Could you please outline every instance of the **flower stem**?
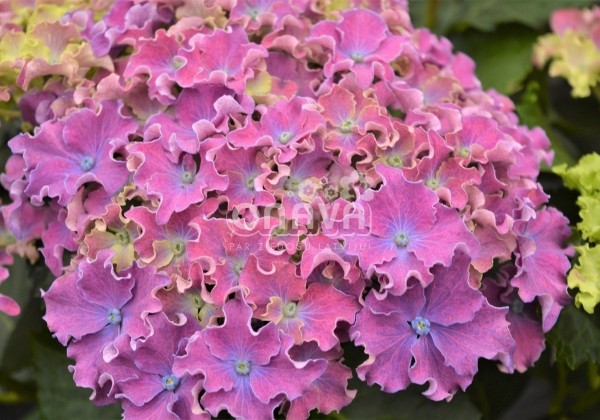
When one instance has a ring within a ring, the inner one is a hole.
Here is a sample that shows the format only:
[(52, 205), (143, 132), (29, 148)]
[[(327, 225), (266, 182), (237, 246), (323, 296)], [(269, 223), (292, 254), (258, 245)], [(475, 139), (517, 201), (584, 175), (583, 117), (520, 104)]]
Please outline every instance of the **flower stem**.
[(428, 0), (427, 3), (426, 14), (426, 18), (425, 25), (429, 28), (433, 30), (437, 23), (437, 16), (438, 8), (441, 0)]

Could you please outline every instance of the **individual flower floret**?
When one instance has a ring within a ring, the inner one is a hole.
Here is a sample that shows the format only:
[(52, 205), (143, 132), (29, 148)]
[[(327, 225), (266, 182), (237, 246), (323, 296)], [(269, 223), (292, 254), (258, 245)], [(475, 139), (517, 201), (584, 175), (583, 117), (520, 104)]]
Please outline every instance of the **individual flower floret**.
[(220, 139), (216, 138), (202, 144), (200, 153), (195, 155), (184, 153), (169, 153), (162, 142), (158, 140), (146, 143), (131, 144), (129, 148), (130, 152), (136, 155), (138, 161), (132, 164), (137, 164), (134, 177), (135, 182), (145, 187), (150, 195), (158, 197), (160, 202), (156, 216), (158, 224), (166, 224), (174, 212), (182, 212), (193, 204), (201, 203), (206, 197), (207, 192), (213, 190), (222, 191), (228, 186), (226, 177), (218, 174), (214, 167), (214, 163), (207, 158), (208, 151), (220, 147), (221, 143)]
[(192, 154), (199, 152), (200, 142), (217, 133), (228, 133), (230, 119), (242, 119), (241, 114), (250, 113), (252, 106), (248, 97), (241, 97), (239, 104), (233, 91), (221, 85), (207, 85), (203, 84), (183, 90), (179, 95), (173, 106), (164, 113), (154, 114), (146, 123), (146, 138), (160, 138), (164, 145), (171, 151), (181, 151)]
[(204, 377), (203, 387), (206, 392), (201, 398), (201, 403), (213, 416), (217, 416), (220, 410), (225, 409), (233, 416), (247, 418), (271, 418), (274, 408), (283, 402), (283, 397), (293, 400), (303, 394), (308, 388), (311, 382), (320, 376), (327, 365), (326, 360), (310, 361), (303, 363), (294, 362), (290, 357), (288, 352), (293, 343), (291, 338), (278, 331), (274, 324), (268, 324), (256, 332), (251, 328), (252, 309), (241, 299), (232, 299), (224, 305), (225, 323), (220, 327), (209, 327), (193, 335), (186, 349), (186, 355), (176, 360), (173, 371), (174, 375), (194, 374), (201, 373)]
[(554, 77), (558, 76), (566, 78), (572, 87), (572, 96), (577, 97), (587, 97), (600, 80), (600, 32), (599, 28), (600, 16), (599, 7), (587, 10), (563, 9), (555, 11), (551, 18), (551, 27), (554, 33), (540, 37), (534, 49), (534, 61), (537, 66), (541, 67), (550, 60), (549, 74)]
[(287, 262), (276, 262), (269, 273), (262, 273), (254, 266), (250, 276), (247, 276), (241, 284), (247, 291), (246, 301), (256, 306), (255, 317), (275, 323), (283, 332), (293, 337), (296, 344), (311, 341), (315, 341), (322, 350), (328, 351), (340, 342), (334, 332), (338, 322), (345, 321), (352, 325), (356, 312), (361, 308), (355, 297), (349, 296), (330, 285), (316, 283), (306, 286), (306, 281), (296, 274), (296, 266)]
[(120, 340), (118, 348), (120, 354), (107, 365), (103, 373), (102, 381), (111, 381), (116, 389), (115, 397), (123, 400), (124, 416), (129, 419), (171, 419), (210, 419), (209, 415), (200, 408), (197, 399), (202, 383), (200, 377), (187, 374), (180, 376), (173, 374), (173, 365), (178, 356), (182, 355), (188, 338), (198, 329), (191, 321), (179, 326), (170, 322), (164, 313), (148, 316), (148, 322), (154, 333), (139, 343), (134, 352), (126, 341)]
[(332, 77), (335, 73), (349, 70), (357, 76), (358, 85), (362, 88), (366, 88), (372, 83), (375, 76), (385, 80), (390, 80), (394, 74), (389, 64), (402, 53), (399, 44), (402, 37), (390, 34), (386, 24), (380, 16), (368, 10), (350, 10), (341, 15), (341, 22), (323, 21), (314, 26), (311, 32), (312, 42), (320, 44), (333, 53), (325, 65), (324, 70), (325, 76)]
[(368, 235), (354, 235), (350, 232), (344, 233), (343, 237), (349, 254), (358, 256), (360, 266), (368, 274), (376, 272), (385, 275), (388, 283), (383, 286), (394, 294), (401, 295), (405, 292), (409, 277), (414, 276), (425, 286), (432, 281), (430, 270), (435, 264), (449, 265), (456, 249), (461, 248), (475, 252), (478, 243), (473, 234), (469, 231), (456, 211), (440, 204), (435, 193), (424, 185), (407, 181), (401, 171), (380, 164), (376, 169), (384, 178), (384, 184), (372, 200), (366, 201), (361, 198), (357, 202), (364, 210), (365, 223), (368, 228)]
[(572, 248), (564, 246), (571, 234), (567, 219), (555, 209), (549, 208), (539, 211), (535, 219), (524, 222), (517, 222), (514, 229), (519, 233), (516, 265), (518, 269), (516, 276), (511, 281), (511, 285), (517, 288), (519, 297), (525, 302), (531, 302), (537, 297), (541, 305), (542, 311), (542, 322), (545, 333), (554, 325), (563, 306), (569, 304), (571, 300), (565, 282), (561, 280), (566, 274), (570, 266), (568, 255), (572, 254)]
[(349, 329), (355, 344), (364, 346), (369, 358), (358, 369), (359, 377), (370, 384), (378, 383), (384, 391), (393, 392), (406, 388), (410, 383), (422, 384), (429, 382), (429, 387), (423, 394), (434, 400), (449, 399), (459, 388), (466, 389), (478, 369), (477, 364), (478, 358), (499, 359), (511, 369), (510, 358), (515, 346), (506, 317), (507, 309), (493, 308), (480, 292), (469, 287), (469, 269), (470, 257), (458, 252), (449, 267), (437, 266), (433, 269), (434, 281), (425, 289), (418, 283), (411, 287), (401, 296), (388, 295), (386, 299), (380, 301), (373, 291), (367, 296), (363, 310), (358, 314), (356, 324)]
[(209, 34), (197, 34), (189, 40), (190, 48), (180, 50), (179, 55), (187, 61), (177, 72), (175, 77), (178, 84), (183, 87), (190, 87), (197, 83), (207, 82), (214, 84), (222, 84), (240, 94), (244, 93), (247, 79), (254, 75), (254, 71), (264, 65), (264, 59), (269, 55), (263, 47), (248, 41), (248, 37), (242, 27), (235, 26), (225, 30), (218, 29)]
[(109, 194), (114, 194), (123, 187), (129, 176), (125, 162), (116, 158), (115, 153), (128, 142), (128, 135), (136, 131), (137, 125), (131, 119), (123, 117), (116, 102), (104, 102), (97, 114), (89, 109), (82, 109), (73, 113), (63, 120), (44, 123), (34, 136), (24, 135), (11, 139), (10, 146), (14, 153), (22, 153), (27, 168), (31, 170), (25, 193), (40, 204), (44, 197), (57, 197), (60, 205), (67, 205), (80, 187), (87, 182), (98, 182)]
[(121, 335), (127, 335), (131, 341), (149, 335), (151, 331), (144, 318), (149, 314), (159, 312), (161, 308), (160, 301), (154, 296), (157, 290), (170, 284), (170, 280), (165, 276), (157, 275), (153, 267), (140, 268), (136, 265), (121, 273), (122, 277), (117, 277), (113, 270), (110, 253), (100, 252), (96, 260), (89, 262), (82, 260), (77, 271), (66, 274), (57, 279), (43, 296), (46, 303), (46, 314), (44, 318), (49, 328), (63, 345), (68, 345), (68, 355), (75, 360), (74, 378), (78, 386), (96, 389), (99, 375), (98, 364), (101, 359), (108, 361), (115, 356), (114, 340)]
[(96, 220), (94, 228), (91, 231), (84, 239), (87, 249), (87, 257), (94, 260), (99, 251), (105, 249), (111, 249), (114, 253), (112, 262), (116, 265), (116, 272), (131, 267), (135, 260), (135, 255), (133, 242), (139, 235), (138, 227), (128, 219), (121, 214), (122, 210), (119, 204), (112, 203), (106, 207), (106, 212), (103, 216)]
[(234, 147), (242, 147), (246, 149), (257, 146), (270, 146), (275, 150), (270, 154), (277, 153), (279, 163), (286, 163), (295, 157), (298, 151), (304, 151), (311, 148), (311, 135), (315, 134), (324, 122), (320, 113), (306, 108), (308, 104), (314, 103), (306, 98), (295, 97), (292, 99), (279, 101), (267, 110), (258, 122), (249, 119), (248, 123), (243, 129), (234, 131), (227, 136), (228, 140)]

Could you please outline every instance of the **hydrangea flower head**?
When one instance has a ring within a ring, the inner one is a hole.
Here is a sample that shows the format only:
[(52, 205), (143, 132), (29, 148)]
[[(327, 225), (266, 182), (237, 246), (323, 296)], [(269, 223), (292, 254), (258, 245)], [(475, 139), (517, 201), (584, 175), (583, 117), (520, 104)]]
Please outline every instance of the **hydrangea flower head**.
[[(510, 99), (480, 87), (473, 61), (427, 30), (412, 28), (405, 0), (339, 1), (220, 0), (216, 1), (126, 0), (64, 4), (53, 0), (26, 19), (11, 8), (1, 24), (0, 99), (19, 106), (30, 130), (8, 141), (12, 154), (0, 179), (11, 201), (0, 208), (10, 243), (0, 243), (0, 263), (7, 266), (15, 253), (34, 261), (40, 254), (56, 279), (44, 294), (47, 325), (73, 360), (74, 383), (92, 390), (95, 404), (120, 403), (127, 418), (202, 418), (225, 415), (241, 418), (273, 418), (275, 409), (291, 418), (305, 418), (315, 409), (325, 415), (349, 405), (357, 392), (348, 387), (354, 371), (345, 359), (347, 348), (362, 347), (369, 358), (356, 369), (360, 379), (394, 393), (414, 384), (427, 385), (424, 395), (435, 400), (448, 399), (472, 382), (479, 358), (497, 360), (503, 372), (523, 371), (536, 362), (544, 346), (543, 334), (553, 326), (562, 308), (570, 303), (565, 281), (569, 254), (567, 220), (547, 204), (548, 198), (536, 179), (542, 163), (551, 164), (550, 142), (542, 130), (520, 126)], [(582, 22), (571, 14), (554, 22), (566, 35)], [(589, 307), (597, 295), (591, 285), (577, 301)], [(0, 295), (0, 311), (16, 314), (14, 302)], [(592, 54), (577, 57), (593, 63)], [(585, 33), (595, 40), (595, 28)]]

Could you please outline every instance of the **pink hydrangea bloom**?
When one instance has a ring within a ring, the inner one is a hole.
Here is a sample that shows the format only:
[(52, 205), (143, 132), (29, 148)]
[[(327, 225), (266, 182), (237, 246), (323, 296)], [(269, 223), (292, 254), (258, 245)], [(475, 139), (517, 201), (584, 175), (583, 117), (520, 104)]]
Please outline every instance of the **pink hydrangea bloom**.
[[(344, 349), (362, 346), (368, 358), (358, 369), (359, 379), (397, 393), (413, 383), (428, 386), (424, 394), (433, 400), (447, 399), (472, 382), (480, 358), (499, 360), (502, 371), (524, 371), (540, 357), (546, 333), (569, 302), (564, 275), (569, 266), (568, 223), (559, 212), (547, 206), (548, 198), (537, 181), (541, 163), (551, 164), (550, 142), (542, 130), (520, 126), (511, 100), (493, 91), (483, 91), (472, 60), (428, 30), (412, 28), (405, 0), (333, 1), (228, 0), (118, 0), (85, 5), (36, 31), (52, 53), (60, 52), (71, 37), (82, 45), (77, 60), (56, 65), (21, 56), (14, 61), (24, 93), (20, 105), (22, 116), (34, 128), (9, 140), (12, 153), (0, 181), (11, 199), (1, 209), (8, 239), (0, 244), (0, 279), (5, 280), (14, 253), (34, 261), (40, 255), (57, 278), (44, 295), (47, 325), (73, 360), (74, 383), (92, 390), (95, 404), (119, 403), (130, 418), (204, 418), (221, 414), (249, 418), (273, 418), (275, 408), (290, 418), (305, 418), (314, 410), (328, 414), (349, 404), (357, 393), (347, 387), (353, 371), (344, 360)], [(552, 23), (561, 30), (582, 24), (566, 13)], [(15, 315), (19, 309), (9, 297), (0, 296), (0, 310)], [(27, 30), (9, 18), (10, 24), (0, 23), (0, 35)], [(12, 90), (0, 86), (0, 100), (10, 99)], [(31, 77), (53, 75), (44, 83), (30, 83)]]

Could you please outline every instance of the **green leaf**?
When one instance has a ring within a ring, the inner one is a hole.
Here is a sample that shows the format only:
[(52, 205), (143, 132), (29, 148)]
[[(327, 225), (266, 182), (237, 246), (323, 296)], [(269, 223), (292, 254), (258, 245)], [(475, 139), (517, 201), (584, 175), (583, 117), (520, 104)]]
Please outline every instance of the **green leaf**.
[[(15, 256), (13, 265), (8, 267), (10, 274), (8, 279), (0, 285), (0, 293), (4, 294), (14, 299), (20, 306), (22, 310), (27, 304), (31, 298), (33, 282), (29, 278), (27, 274), (25, 261), (22, 258)], [(3, 355), (12, 334), (19, 320), (23, 317), (23, 313), (16, 317), (10, 317), (3, 313), (0, 313), (0, 360)]]
[(462, 33), (450, 36), (456, 50), (464, 52), (476, 62), (476, 73), (485, 89), (493, 88), (504, 94), (509, 94), (518, 90), (524, 78), (532, 70), (531, 55), (532, 47), (537, 38), (537, 32), (529, 28), (519, 25), (507, 25), (492, 33), (487, 33), (474, 30), (469, 30)]
[(591, 153), (583, 156), (575, 166), (567, 168), (567, 165), (560, 165), (553, 168), (554, 172), (562, 177), (566, 187), (577, 190), (584, 194), (592, 194), (600, 188), (600, 156), (596, 153)]
[(544, 129), (551, 143), (554, 154), (554, 165), (574, 165), (578, 154), (576, 149), (567, 137), (553, 129), (548, 116), (545, 112), (542, 106), (543, 101), (540, 94), (540, 84), (536, 81), (530, 81), (527, 85), (520, 99), (516, 103), (516, 111), (519, 116), (521, 124), (524, 124), (531, 128), (538, 126)]
[(96, 407), (89, 399), (91, 391), (87, 389), (76, 388), (71, 374), (68, 370), (69, 360), (65, 355), (62, 348), (57, 349), (39, 341), (34, 341), (34, 365), (36, 372), (36, 380), (38, 388), (38, 395), (39, 411), (41, 419), (56, 420), (70, 420), (74, 419), (99, 420), (119, 419), (121, 411), (118, 404), (105, 407)]
[(587, 361), (591, 361), (595, 363), (600, 363), (600, 331), (594, 324), (590, 318), (573, 306), (569, 306), (564, 308), (555, 327), (547, 336), (548, 342), (556, 348), (556, 355), (558, 359), (565, 362), (573, 370), (577, 368)]
[(410, 0), (410, 10), (415, 26), (428, 26), (438, 33), (446, 34), (453, 29), (463, 30), (470, 27), (484, 31), (493, 31), (499, 24), (508, 23), (518, 23), (533, 28), (540, 29), (545, 26), (554, 10), (567, 7), (585, 7), (593, 4), (594, 0)]
[(579, 258), (577, 263), (570, 272), (568, 276), (568, 284), (571, 289), (579, 289), (578, 293), (575, 297), (575, 302), (578, 307), (583, 306), (586, 312), (593, 313), (595, 307), (600, 301), (600, 246), (590, 247), (588, 243), (584, 245), (576, 248)]
[(478, 411), (469, 400), (465, 394), (459, 392), (450, 402), (434, 402), (421, 395), (418, 389), (413, 386), (406, 390), (393, 394), (385, 393), (375, 386), (369, 387), (361, 381), (354, 385), (359, 390), (355, 399), (347, 408), (343, 409), (339, 417), (350, 420), (360, 420), (364, 419), (379, 420), (405, 420), (419, 419), (436, 420), (459, 419), (464, 420), (477, 419), (481, 417)]

